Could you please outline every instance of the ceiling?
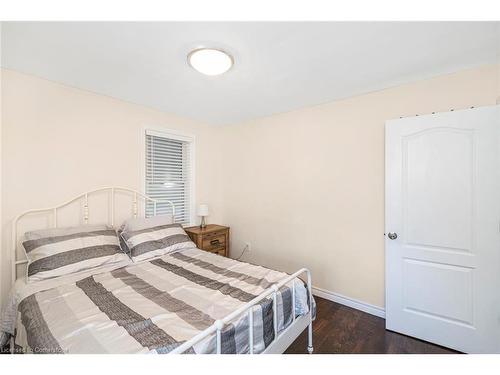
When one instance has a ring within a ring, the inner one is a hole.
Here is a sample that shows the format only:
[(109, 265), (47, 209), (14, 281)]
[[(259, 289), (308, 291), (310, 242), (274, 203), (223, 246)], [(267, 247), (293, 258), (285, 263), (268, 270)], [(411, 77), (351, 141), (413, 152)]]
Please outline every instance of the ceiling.
[[(499, 61), (500, 49), (500, 22), (313, 22), (109, 22), (3, 22), (2, 27), (2, 66), (79, 88), (88, 90), (212, 124), (230, 124), (348, 97), (438, 75)], [(235, 65), (228, 73), (217, 77), (203, 76), (188, 65), (186, 56), (191, 50), (201, 46), (222, 48), (234, 56)]]

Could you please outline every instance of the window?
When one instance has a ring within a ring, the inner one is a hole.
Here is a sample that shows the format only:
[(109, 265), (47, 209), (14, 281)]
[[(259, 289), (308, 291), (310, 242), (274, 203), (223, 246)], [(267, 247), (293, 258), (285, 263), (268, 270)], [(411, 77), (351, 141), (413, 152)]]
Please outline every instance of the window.
[[(146, 129), (145, 140), (145, 193), (152, 198), (165, 201), (166, 200), (173, 202), (175, 206), (175, 222), (187, 225), (191, 223), (192, 200), (191, 195), (193, 183), (191, 171), (192, 161), (192, 153), (194, 145), (192, 138), (159, 132)], [(168, 203), (162, 202), (157, 202), (156, 213), (158, 215), (171, 213), (171, 207)], [(154, 216), (154, 205), (151, 201), (146, 204), (146, 217)]]

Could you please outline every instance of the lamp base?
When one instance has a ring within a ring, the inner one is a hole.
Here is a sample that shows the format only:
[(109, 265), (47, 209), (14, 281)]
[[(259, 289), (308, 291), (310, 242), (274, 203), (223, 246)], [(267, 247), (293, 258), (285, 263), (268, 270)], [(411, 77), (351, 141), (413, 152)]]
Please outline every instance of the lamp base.
[(201, 217), (200, 228), (203, 229), (206, 227), (205, 216), (203, 216)]

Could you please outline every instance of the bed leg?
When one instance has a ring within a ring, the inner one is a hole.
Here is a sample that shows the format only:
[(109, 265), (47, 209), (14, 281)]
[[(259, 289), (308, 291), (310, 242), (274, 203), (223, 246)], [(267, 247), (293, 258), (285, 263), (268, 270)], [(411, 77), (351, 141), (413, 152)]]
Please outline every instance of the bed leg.
[(309, 317), (310, 321), (308, 327), (308, 345), (307, 350), (309, 354), (312, 354), (314, 349), (313, 348), (313, 333), (312, 329), (313, 315), (313, 306), (312, 285), (312, 281), (311, 274), (309, 270), (307, 270), (307, 285), (309, 301)]
[(311, 321), (308, 327), (308, 345), (307, 350), (309, 354), (312, 354), (314, 349), (313, 350), (313, 345), (312, 328), (312, 321)]
[(16, 354), (15, 351), (15, 336), (13, 335), (11, 335), (10, 340), (10, 354)]

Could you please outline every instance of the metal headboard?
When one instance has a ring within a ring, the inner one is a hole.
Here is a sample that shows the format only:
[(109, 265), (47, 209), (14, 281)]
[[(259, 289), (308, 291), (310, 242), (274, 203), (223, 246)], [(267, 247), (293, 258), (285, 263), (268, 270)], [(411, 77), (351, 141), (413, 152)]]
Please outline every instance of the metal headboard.
[(14, 218), (12, 228), (12, 246), (11, 267), (11, 278), (13, 285), (17, 278), (17, 267), (18, 265), (27, 263), (27, 259), (18, 259), (18, 225), (20, 220), (24, 217), (31, 214), (47, 212), (48, 213), (52, 212), (53, 219), (52, 224), (53, 229), (58, 227), (58, 210), (75, 202), (82, 199), (84, 200), (83, 211), (83, 220), (84, 224), (88, 224), (89, 220), (89, 196), (93, 194), (105, 191), (110, 191), (111, 195), (110, 202), (108, 206), (109, 214), (109, 224), (114, 227), (115, 215), (115, 202), (116, 192), (124, 192), (132, 194), (132, 214), (135, 219), (138, 215), (138, 199), (144, 199), (144, 202), (153, 202), (153, 214), (156, 215), (158, 203), (166, 203), (171, 206), (173, 219), (175, 220), (175, 206), (172, 201), (164, 200), (154, 199), (136, 190), (122, 187), (103, 187), (80, 194), (72, 199), (54, 207), (28, 210)]

